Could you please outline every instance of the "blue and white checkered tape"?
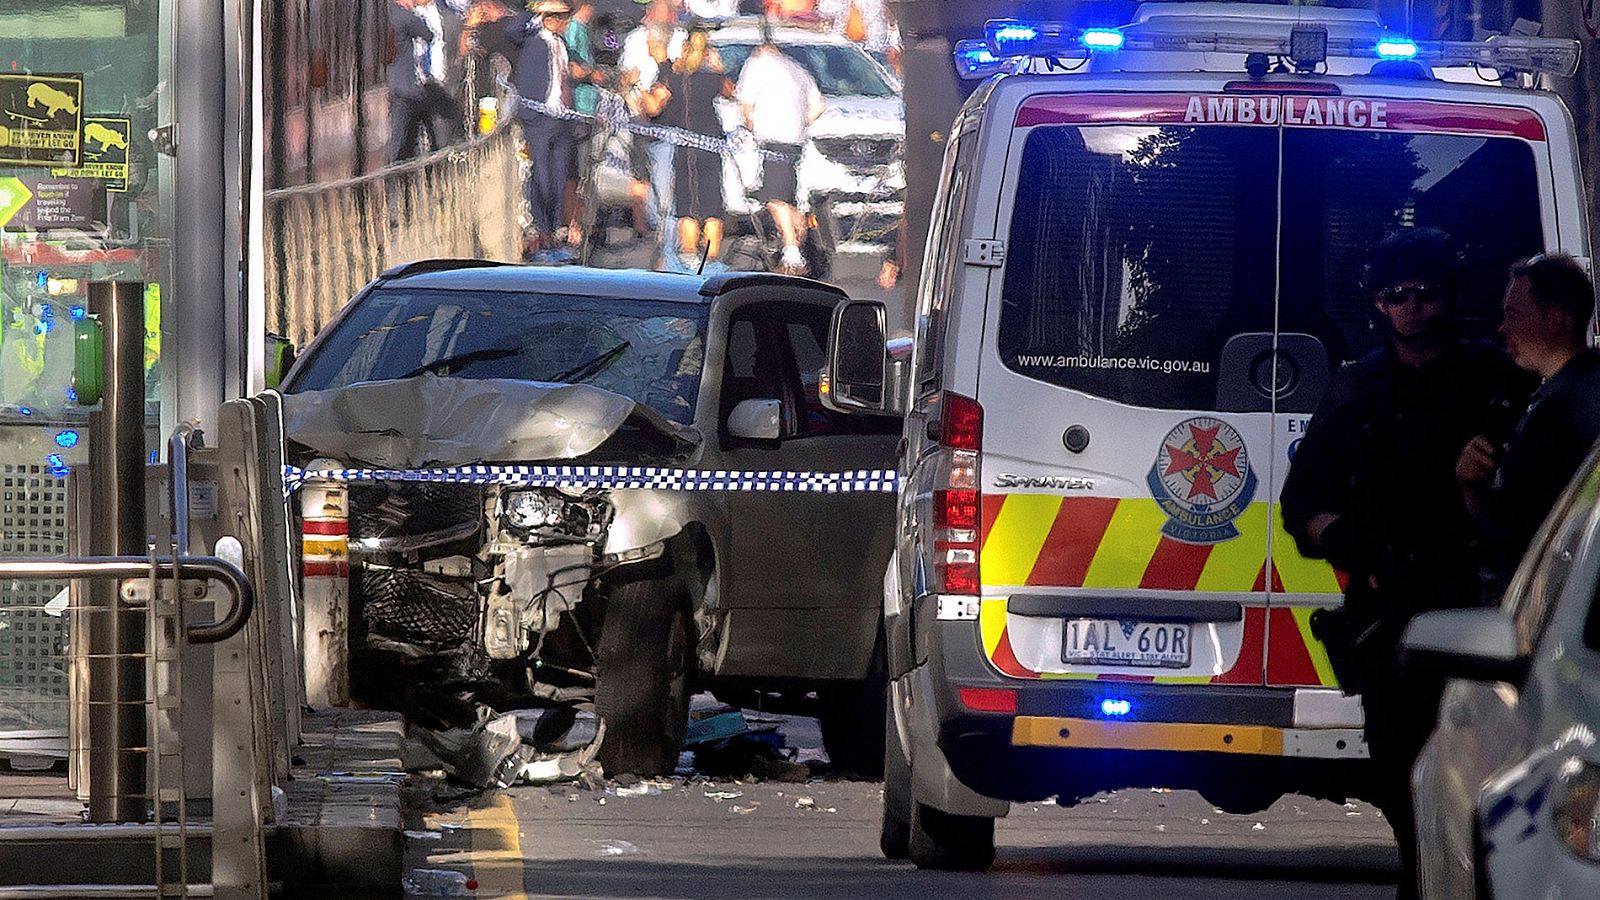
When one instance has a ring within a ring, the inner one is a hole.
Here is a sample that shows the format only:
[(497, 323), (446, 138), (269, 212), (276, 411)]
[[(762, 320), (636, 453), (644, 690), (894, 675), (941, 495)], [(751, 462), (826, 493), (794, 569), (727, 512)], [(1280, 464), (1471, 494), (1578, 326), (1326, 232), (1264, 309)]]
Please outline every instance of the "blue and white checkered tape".
[(477, 465), (460, 467), (409, 469), (383, 469), (355, 468), (307, 470), (291, 466), (284, 467), (285, 494), (292, 493), (307, 481), (368, 482), (397, 481), (555, 488), (664, 490), (671, 491), (843, 493), (892, 493), (900, 489), (900, 475), (894, 470), (850, 470), (835, 472), (682, 469), (659, 467), (594, 466)]

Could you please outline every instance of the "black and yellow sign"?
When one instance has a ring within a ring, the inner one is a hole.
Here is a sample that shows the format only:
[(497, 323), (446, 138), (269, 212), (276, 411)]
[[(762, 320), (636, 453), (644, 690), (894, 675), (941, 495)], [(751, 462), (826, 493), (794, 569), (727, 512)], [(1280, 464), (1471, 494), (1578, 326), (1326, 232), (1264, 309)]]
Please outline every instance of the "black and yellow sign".
[(99, 179), (106, 182), (107, 190), (125, 193), (128, 184), (132, 130), (131, 120), (125, 117), (85, 116), (83, 120), (81, 155), (81, 165), (75, 168), (53, 168), (51, 174), (57, 177)]
[(81, 164), (83, 80), (81, 76), (0, 73), (0, 165), (75, 167)]

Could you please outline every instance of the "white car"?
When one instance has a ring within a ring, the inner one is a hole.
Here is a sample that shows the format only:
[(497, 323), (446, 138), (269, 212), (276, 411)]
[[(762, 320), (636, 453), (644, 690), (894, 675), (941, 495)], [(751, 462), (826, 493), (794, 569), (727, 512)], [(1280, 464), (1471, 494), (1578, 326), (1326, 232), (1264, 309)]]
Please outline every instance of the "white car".
[[(795, 26), (773, 27), (773, 38), (783, 52), (802, 65), (816, 81), (825, 101), (825, 113), (812, 125), (799, 167), (800, 204), (818, 215), (837, 252), (879, 252), (890, 242), (902, 214), (905, 183), (903, 160), (904, 112), (899, 84), (880, 63), (854, 43), (828, 32)], [(755, 184), (748, 183), (760, 167), (752, 152), (724, 160), (724, 199), (732, 220), (758, 212), (759, 204), (748, 196)], [(731, 78), (736, 80), (745, 60), (762, 38), (758, 24), (736, 21), (711, 33), (711, 43), (716, 47)], [(726, 129), (731, 133), (740, 125), (737, 106), (727, 101), (720, 108)]]
[(1600, 502), (1600, 455), (1592, 455), (1534, 540), (1500, 607), (1430, 612), (1414, 619), (1404, 639), (1414, 661), (1459, 678), (1446, 688), (1437, 725), (1412, 775), (1422, 887), (1425, 897), (1568, 898), (1600, 896), (1600, 596)]

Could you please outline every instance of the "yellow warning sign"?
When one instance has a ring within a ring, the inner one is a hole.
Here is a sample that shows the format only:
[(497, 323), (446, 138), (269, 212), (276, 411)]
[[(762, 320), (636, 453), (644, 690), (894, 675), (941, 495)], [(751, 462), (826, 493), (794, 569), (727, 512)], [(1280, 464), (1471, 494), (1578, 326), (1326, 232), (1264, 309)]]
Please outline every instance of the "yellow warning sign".
[(0, 165), (77, 167), (81, 164), (83, 80), (82, 76), (0, 73)]
[(50, 175), (57, 177), (98, 179), (105, 181), (108, 191), (126, 192), (129, 172), (132, 123), (128, 117), (86, 116), (84, 120), (81, 150), (82, 164), (75, 168), (53, 168)]

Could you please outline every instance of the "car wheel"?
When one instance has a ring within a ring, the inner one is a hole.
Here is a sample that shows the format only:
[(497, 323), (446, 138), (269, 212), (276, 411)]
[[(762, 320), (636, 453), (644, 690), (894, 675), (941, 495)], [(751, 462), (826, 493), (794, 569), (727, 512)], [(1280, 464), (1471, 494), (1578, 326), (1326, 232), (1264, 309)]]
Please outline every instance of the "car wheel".
[(608, 775), (627, 773), (644, 776), (670, 773), (675, 770), (687, 723), (694, 645), (692, 623), (685, 595), (669, 579), (648, 579), (625, 583), (611, 590), (598, 649), (597, 710), (607, 729), (598, 757)]
[(820, 711), (819, 720), (824, 748), (834, 768), (870, 780), (882, 779), (885, 769), (885, 753), (887, 677), (881, 638), (874, 650), (867, 676), (861, 681), (819, 691)]
[[(880, 838), (880, 849), (887, 859), (907, 859), (910, 855), (911, 818), (912, 814), (911, 769), (896, 733), (892, 709), (887, 709), (885, 716), (885, 732), (883, 810)], [(886, 698), (885, 707), (892, 703), (892, 699)]]
[(990, 817), (963, 816), (948, 814), (914, 800), (911, 805), (909, 852), (911, 860), (920, 869), (967, 871), (984, 871), (992, 865), (995, 855), (994, 834), (995, 820)]

